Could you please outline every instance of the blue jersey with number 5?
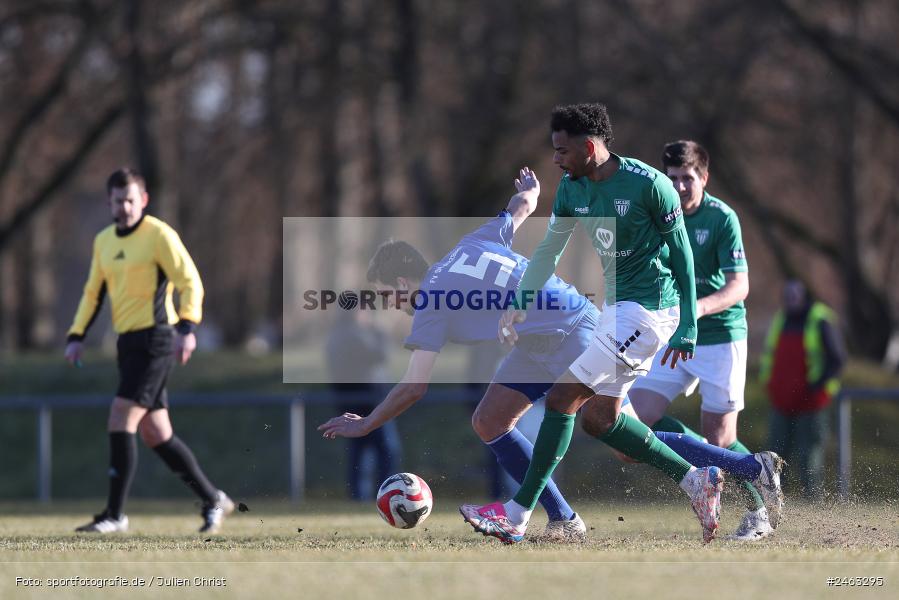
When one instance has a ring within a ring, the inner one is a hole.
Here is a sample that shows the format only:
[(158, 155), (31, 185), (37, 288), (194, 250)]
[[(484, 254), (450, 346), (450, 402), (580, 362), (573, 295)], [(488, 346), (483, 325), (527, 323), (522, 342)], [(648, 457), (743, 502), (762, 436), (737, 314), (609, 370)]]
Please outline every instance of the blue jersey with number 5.
[[(416, 294), (415, 311), (411, 333), (405, 340), (406, 348), (438, 351), (448, 342), (471, 344), (497, 339), (498, 318), (511, 302), (528, 263), (528, 259), (510, 250), (514, 229), (511, 215), (505, 210), (500, 215), (464, 237), (452, 251), (430, 268), (420, 286), (420, 293)], [(519, 336), (538, 335), (564, 335), (572, 330), (590, 303), (574, 286), (553, 275), (543, 287), (541, 301), (530, 303), (525, 322), (515, 325)]]

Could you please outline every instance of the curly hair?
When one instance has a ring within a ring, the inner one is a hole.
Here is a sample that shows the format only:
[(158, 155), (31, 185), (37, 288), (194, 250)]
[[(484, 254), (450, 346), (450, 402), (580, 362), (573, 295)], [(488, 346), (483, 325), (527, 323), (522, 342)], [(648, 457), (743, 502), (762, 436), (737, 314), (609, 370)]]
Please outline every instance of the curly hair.
[(370, 261), (367, 273), (367, 280), (372, 283), (379, 283), (395, 286), (398, 276), (419, 281), (423, 279), (429, 268), (429, 264), (415, 247), (404, 241), (387, 240), (378, 247)]
[(606, 146), (610, 146), (613, 139), (612, 128), (606, 106), (601, 103), (582, 103), (578, 104), (556, 106), (552, 111), (550, 127), (552, 132), (564, 131), (571, 135), (582, 135), (595, 136), (603, 140)]
[(662, 155), (662, 165), (664, 170), (670, 167), (681, 168), (695, 168), (696, 172), (701, 176), (708, 172), (710, 160), (708, 152), (701, 145), (694, 141), (688, 140), (679, 140), (665, 144)]

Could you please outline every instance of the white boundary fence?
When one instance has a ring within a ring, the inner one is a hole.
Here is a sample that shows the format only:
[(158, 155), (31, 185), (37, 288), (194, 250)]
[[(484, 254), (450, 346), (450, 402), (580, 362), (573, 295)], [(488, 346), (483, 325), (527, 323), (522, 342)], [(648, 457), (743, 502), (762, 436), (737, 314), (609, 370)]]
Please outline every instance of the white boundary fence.
[[(169, 394), (170, 406), (203, 406), (214, 407), (237, 406), (283, 406), (287, 409), (288, 431), (288, 451), (287, 476), (290, 499), (295, 502), (303, 501), (306, 481), (306, 449), (305, 438), (307, 405), (326, 405), (333, 406), (338, 399), (337, 392), (324, 389), (306, 392), (295, 396), (247, 393)], [(54, 410), (63, 410), (88, 407), (108, 407), (112, 401), (110, 395), (81, 395), (0, 396), (0, 409), (31, 409), (37, 411), (37, 499), (42, 502), (51, 501), (52, 459), (52, 423)], [(437, 402), (465, 402), (473, 399), (475, 393), (479, 399), (480, 394), (463, 388), (431, 389), (423, 401), (428, 403)], [(339, 392), (339, 400), (343, 402), (352, 401), (354, 394), (371, 402), (371, 392)]]

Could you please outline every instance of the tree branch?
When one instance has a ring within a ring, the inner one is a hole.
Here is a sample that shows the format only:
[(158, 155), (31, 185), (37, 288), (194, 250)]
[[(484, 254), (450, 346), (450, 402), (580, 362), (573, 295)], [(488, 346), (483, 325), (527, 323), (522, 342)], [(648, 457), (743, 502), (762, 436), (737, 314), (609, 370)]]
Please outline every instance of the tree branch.
[(787, 0), (769, 0), (790, 22), (796, 31), (809, 41), (813, 47), (833, 65), (839, 72), (868, 97), (871, 102), (886, 114), (895, 125), (899, 126), (899, 106), (882, 92), (875, 79), (840, 53), (827, 32), (815, 27), (804, 20), (800, 13), (793, 8)]
[[(109, 106), (99, 119), (90, 126), (78, 145), (55, 171), (44, 185), (18, 208), (11, 218), (0, 226), (0, 254), (19, 231), (26, 226), (30, 220), (44, 208), (57, 192), (77, 170), (104, 136), (124, 113), (127, 107), (126, 99), (122, 98)], [(182, 75), (196, 63), (186, 62), (171, 67), (170, 61), (177, 52), (192, 39), (184, 36), (178, 43), (173, 44), (155, 56), (148, 64), (148, 86)], [(219, 44), (208, 49), (207, 56), (221, 56), (243, 49), (239, 44)]]
[[(157, 153), (157, 146), (152, 125), (152, 110), (146, 78), (146, 67), (142, 49), (142, 0), (129, 0), (124, 12), (125, 28), (129, 49), (122, 66), (128, 83), (128, 100), (131, 119), (132, 143), (139, 169), (145, 179), (147, 191), (152, 198), (159, 186), (159, 161)], [(160, 199), (156, 198), (157, 208)]]
[(18, 230), (26, 225), (31, 218), (50, 200), (58, 189), (63, 186), (82, 163), (105, 134), (123, 114), (125, 107), (125, 101), (119, 101), (107, 109), (102, 115), (89, 129), (78, 146), (71, 152), (67, 160), (61, 164), (50, 178), (32, 197), (28, 199), (0, 229), (0, 252), (6, 246)]
[(91, 35), (92, 29), (91, 25), (86, 25), (82, 32), (80, 37), (68, 54), (54, 77), (43, 91), (20, 117), (13, 127), (3, 145), (3, 151), (0, 155), (0, 186), (8, 173), (18, 150), (30, 130), (66, 90), (72, 73), (91, 43)]
[(24, 7), (12, 10), (4, 15), (0, 16), (0, 31), (14, 24), (26, 22), (35, 19), (51, 16), (67, 15), (72, 16), (82, 13), (85, 2), (81, 1), (69, 2), (62, 1), (56, 2), (49, 1), (45, 2), (34, 1), (26, 2)]

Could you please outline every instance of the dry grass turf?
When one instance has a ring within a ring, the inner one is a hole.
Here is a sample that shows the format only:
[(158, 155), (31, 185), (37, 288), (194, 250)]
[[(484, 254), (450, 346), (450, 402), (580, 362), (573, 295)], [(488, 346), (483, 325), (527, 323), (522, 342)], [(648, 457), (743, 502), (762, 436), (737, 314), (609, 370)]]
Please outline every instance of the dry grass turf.
[[(0, 504), (0, 598), (311, 598), (695, 598), (701, 596), (751, 598), (899, 598), (899, 506), (895, 503), (817, 507), (793, 505), (773, 538), (753, 545), (719, 540), (703, 546), (698, 524), (687, 506), (669, 502), (661, 506), (602, 504), (578, 507), (590, 528), (588, 542), (576, 546), (529, 542), (510, 547), (474, 534), (458, 515), (455, 502), (444, 501), (423, 525), (411, 531), (394, 530), (381, 521), (372, 506), (317, 502), (298, 506), (246, 502), (251, 510), (229, 517), (221, 535), (202, 537), (194, 532), (200, 521), (187, 501), (176, 503), (133, 502), (129, 507), (132, 526), (130, 534), (96, 537), (71, 533), (90, 513), (88, 505), (55, 505), (44, 509), (32, 504)], [(883, 577), (882, 587), (827, 586), (827, 578)], [(86, 578), (143, 578), (143, 587), (97, 587)], [(724, 534), (735, 527), (740, 515), (732, 508), (724, 518)], [(532, 532), (542, 531), (543, 516), (534, 516)], [(42, 585), (25, 586), (15, 578), (36, 578)], [(51, 588), (52, 579), (77, 578), (60, 587)]]

